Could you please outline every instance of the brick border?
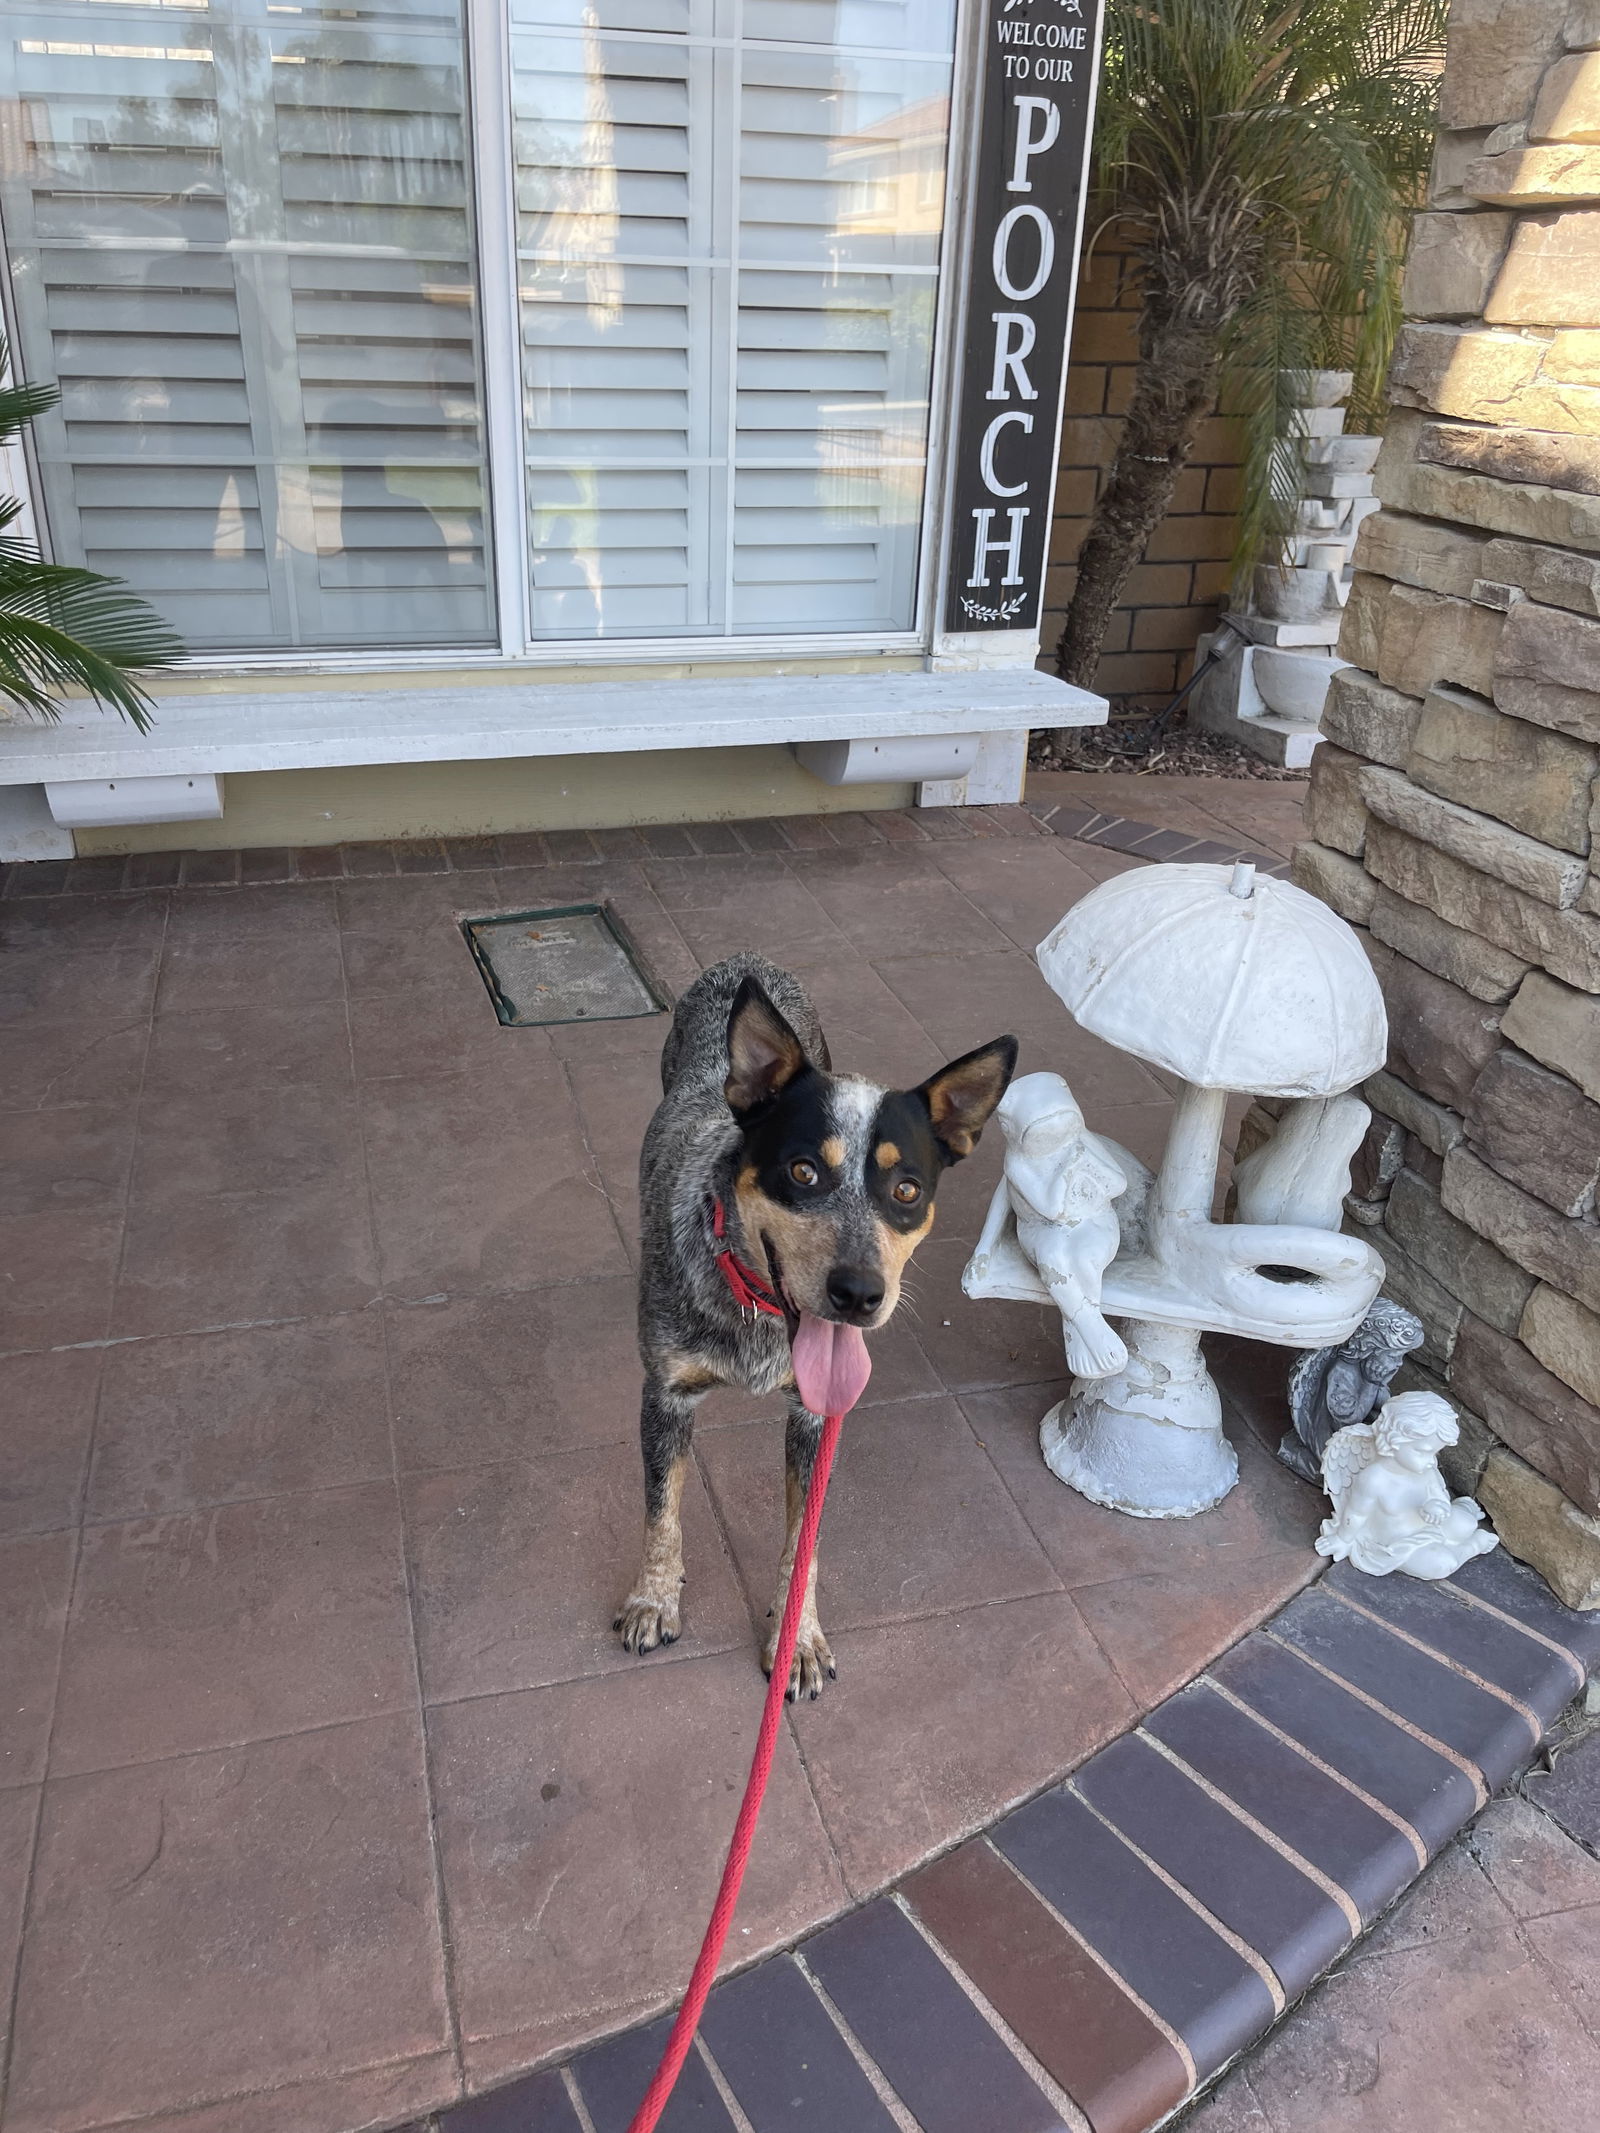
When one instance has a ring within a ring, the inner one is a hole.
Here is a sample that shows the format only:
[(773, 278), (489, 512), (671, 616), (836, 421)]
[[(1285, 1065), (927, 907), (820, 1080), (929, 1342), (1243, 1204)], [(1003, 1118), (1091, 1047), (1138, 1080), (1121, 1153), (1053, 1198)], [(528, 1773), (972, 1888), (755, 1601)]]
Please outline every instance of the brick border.
[(1290, 862), (1240, 844), (1228, 843), (1064, 803), (1049, 804), (1025, 803), (1042, 825), (1061, 837), (1161, 863), (1230, 864), (1240, 860), (1252, 861), (1260, 873), (1284, 880), (1290, 877)]
[[(665, 2126), (670, 2133), (892, 2133), (909, 2119), (929, 2133), (1049, 2133), (1087, 2123), (1092, 2133), (1145, 2133), (1187, 2102), (1266, 2031), (1415, 1881), (1425, 1866), (1528, 1762), (1600, 1658), (1600, 1617), (1565, 1610), (1536, 1574), (1497, 1550), (1441, 1584), (1365, 1577), (1339, 1565), (1071, 1776), (852, 1912), (717, 1985)], [(437, 2115), (437, 2133), (624, 2133), (671, 2022), (663, 2016)]]

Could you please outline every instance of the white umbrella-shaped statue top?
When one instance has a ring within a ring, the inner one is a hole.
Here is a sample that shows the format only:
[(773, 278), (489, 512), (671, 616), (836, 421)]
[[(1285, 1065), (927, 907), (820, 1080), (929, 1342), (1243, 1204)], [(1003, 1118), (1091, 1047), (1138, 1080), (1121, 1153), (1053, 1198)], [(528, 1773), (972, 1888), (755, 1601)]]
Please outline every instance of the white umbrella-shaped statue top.
[[(1138, 868), (1104, 883), (1071, 909), (1036, 951), (1042, 973), (1083, 1028), (1181, 1080), (1164, 1156), (1136, 1238), (1127, 1238), (1104, 1287), (1105, 1308), (1126, 1313), (1127, 1370), (1085, 1382), (1045, 1420), (1045, 1450), (1054, 1470), (1095, 1499), (1146, 1516), (1187, 1516), (1221, 1499), (1238, 1470), (1220, 1427), (1220, 1403), (1201, 1359), (1198, 1335), (1209, 1326), (1303, 1347), (1347, 1337), (1382, 1285), (1382, 1262), (1368, 1244), (1336, 1234), (1337, 1214), (1308, 1223), (1254, 1222), (1241, 1194), (1240, 1223), (1219, 1226), (1210, 1220), (1229, 1092), (1307, 1100), (1312, 1134), (1328, 1103), (1381, 1066), (1388, 1046), (1383, 998), (1361, 943), (1347, 923), (1310, 895), (1243, 862), (1233, 867), (1168, 865)], [(1346, 1097), (1333, 1136), (1345, 1144), (1365, 1127), (1365, 1109)]]

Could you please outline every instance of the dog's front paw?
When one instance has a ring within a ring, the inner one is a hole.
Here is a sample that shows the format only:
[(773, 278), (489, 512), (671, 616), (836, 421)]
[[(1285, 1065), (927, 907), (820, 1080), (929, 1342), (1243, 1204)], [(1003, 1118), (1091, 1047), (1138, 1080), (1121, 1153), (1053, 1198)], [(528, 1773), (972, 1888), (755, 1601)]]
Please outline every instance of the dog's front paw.
[[(796, 1702), (802, 1695), (814, 1701), (820, 1696), (825, 1679), (836, 1679), (837, 1670), (831, 1651), (815, 1617), (802, 1620), (791, 1665), (786, 1697), (789, 1702)], [(762, 1671), (770, 1678), (777, 1655), (778, 1633), (775, 1629), (765, 1644), (762, 1654)]]
[(658, 1646), (670, 1645), (676, 1641), (681, 1631), (680, 1595), (677, 1585), (668, 1588), (645, 1585), (637, 1589), (624, 1601), (613, 1625), (625, 1650), (641, 1656)]

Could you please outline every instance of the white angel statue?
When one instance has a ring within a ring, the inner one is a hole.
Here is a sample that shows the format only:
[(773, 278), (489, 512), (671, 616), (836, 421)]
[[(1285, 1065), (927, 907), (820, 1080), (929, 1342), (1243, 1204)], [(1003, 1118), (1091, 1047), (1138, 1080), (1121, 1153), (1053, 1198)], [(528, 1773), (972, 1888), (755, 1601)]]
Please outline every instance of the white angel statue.
[(1471, 1497), (1451, 1498), (1437, 1463), (1438, 1450), (1457, 1441), (1460, 1428), (1449, 1402), (1436, 1393), (1413, 1390), (1385, 1401), (1373, 1425), (1355, 1424), (1334, 1431), (1321, 1456), (1324, 1481), (1335, 1508), (1315, 1543), (1318, 1552), (1377, 1577), (1399, 1570), (1427, 1581), (1448, 1577), (1470, 1558), (1495, 1548), (1498, 1536), (1482, 1529), (1483, 1510)]
[(1087, 1131), (1083, 1115), (1066, 1082), (1057, 1074), (1040, 1071), (1013, 1082), (997, 1112), (1008, 1152), (973, 1264), (993, 1252), (1012, 1216), (1018, 1243), (1062, 1313), (1067, 1364), (1075, 1376), (1092, 1380), (1119, 1372), (1127, 1363), (1127, 1348), (1100, 1311), (1101, 1277), (1120, 1247), (1119, 1220), (1112, 1202), (1128, 1190), (1129, 1177), (1108, 1152), (1113, 1145)]

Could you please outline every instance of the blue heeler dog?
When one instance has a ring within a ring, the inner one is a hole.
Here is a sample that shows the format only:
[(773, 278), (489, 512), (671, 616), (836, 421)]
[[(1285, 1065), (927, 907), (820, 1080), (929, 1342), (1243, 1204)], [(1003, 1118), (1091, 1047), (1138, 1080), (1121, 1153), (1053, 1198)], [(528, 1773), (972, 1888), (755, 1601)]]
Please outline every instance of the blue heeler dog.
[[(718, 1383), (761, 1395), (787, 1387), (786, 1482), (788, 1533), (763, 1663), (770, 1670), (822, 1415), (853, 1405), (870, 1372), (863, 1333), (883, 1326), (897, 1305), (904, 1266), (932, 1224), (935, 1189), (942, 1171), (971, 1152), (1013, 1075), (1018, 1043), (1006, 1035), (955, 1060), (912, 1091), (892, 1091), (859, 1077), (835, 1074), (815, 1010), (797, 979), (753, 954), (736, 955), (704, 973), (680, 999), (661, 1059), (664, 1097), (645, 1134), (641, 1160), (642, 1242), (639, 1331), (645, 1375), (641, 1420), (647, 1521), (641, 1570), (614, 1624), (626, 1649), (642, 1654), (679, 1636), (683, 1565), (680, 1505), (697, 1402)], [(814, 1569), (787, 1694), (816, 1696), (835, 1668), (814, 1609)]]

